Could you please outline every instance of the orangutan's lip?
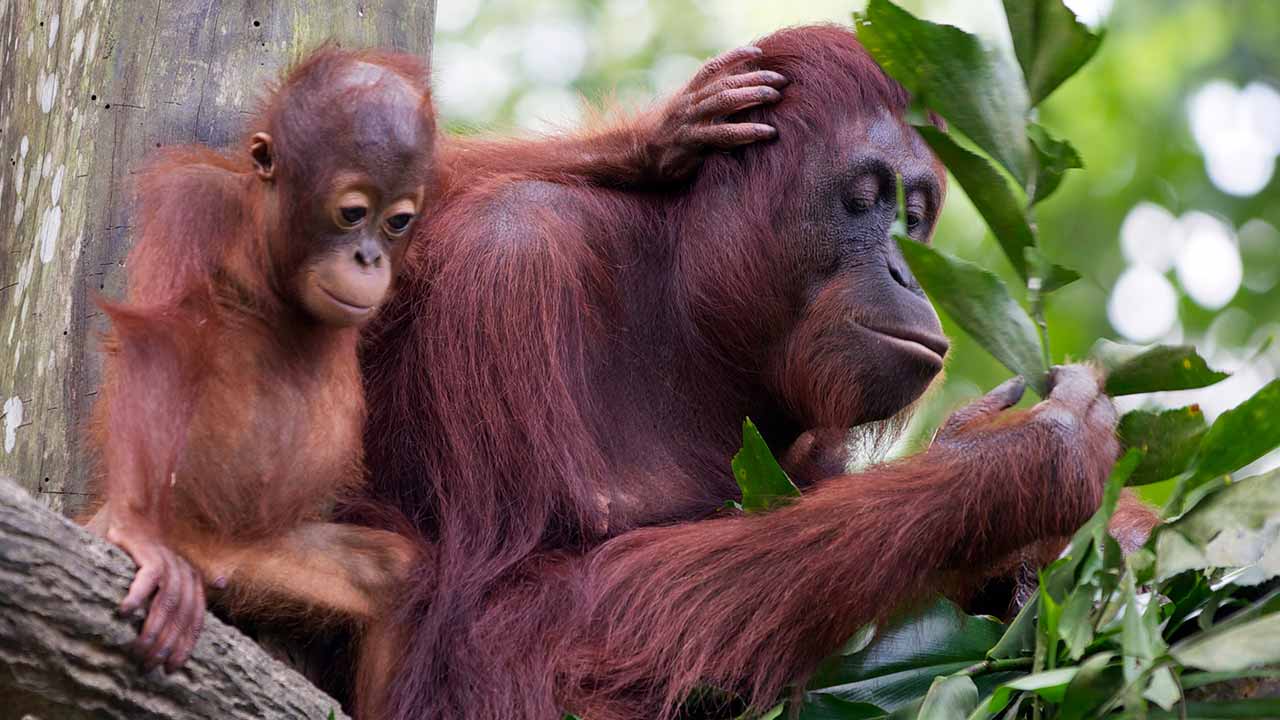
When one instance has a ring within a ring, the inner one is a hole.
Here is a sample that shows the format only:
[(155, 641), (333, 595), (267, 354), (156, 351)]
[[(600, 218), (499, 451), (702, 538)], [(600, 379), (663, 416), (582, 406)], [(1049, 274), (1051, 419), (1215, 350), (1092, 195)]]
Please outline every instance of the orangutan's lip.
[(374, 306), (370, 305), (361, 305), (350, 302), (341, 298), (321, 284), (317, 283), (318, 287), (336, 304), (353, 313), (359, 315), (367, 314), (373, 311)]
[(949, 342), (946, 337), (939, 334), (918, 331), (911, 329), (886, 329), (868, 326), (864, 324), (864, 328), (872, 332), (898, 342), (918, 346), (936, 356), (939, 362), (945, 357), (949, 349)]

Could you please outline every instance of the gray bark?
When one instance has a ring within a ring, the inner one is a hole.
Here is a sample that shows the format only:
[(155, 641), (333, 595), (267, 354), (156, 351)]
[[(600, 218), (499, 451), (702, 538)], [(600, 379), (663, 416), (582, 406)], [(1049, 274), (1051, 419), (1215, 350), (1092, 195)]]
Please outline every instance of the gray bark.
[(127, 555), (41, 505), (11, 480), (0, 477), (0, 684), (0, 716), (71, 720), (82, 718), (130, 720), (196, 718), (224, 720), (303, 719), (345, 718), (337, 702), (312, 686), (298, 673), (273, 659), (240, 632), (209, 615), (192, 657), (184, 667), (170, 676), (157, 671), (144, 675), (126, 652), (142, 621), (120, 616), (116, 610), (136, 570)]
[(100, 376), (95, 340), (103, 324), (93, 297), (121, 295), (130, 223), (130, 175), (142, 157), (159, 146), (197, 142), (223, 147), (232, 141), (264, 91), (283, 68), (328, 38), (347, 46), (375, 45), (429, 56), (434, 19), (434, 0), (288, 0), (0, 0), (0, 261), (0, 474), (10, 474), (48, 506), (63, 512), (77, 511), (91, 466), (80, 442)]

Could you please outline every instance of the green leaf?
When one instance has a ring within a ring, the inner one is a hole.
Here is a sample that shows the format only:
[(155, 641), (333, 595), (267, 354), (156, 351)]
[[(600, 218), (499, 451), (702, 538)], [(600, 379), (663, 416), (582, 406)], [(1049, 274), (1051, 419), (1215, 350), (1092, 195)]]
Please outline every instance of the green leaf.
[(1094, 715), (1096, 710), (1119, 690), (1123, 681), (1119, 666), (1113, 662), (1115, 654), (1111, 652), (1102, 652), (1088, 658), (1079, 667), (1078, 671), (1069, 683), (1059, 709), (1058, 720), (1081, 720)]
[(1070, 590), (1091, 581), (1097, 572), (1104, 569), (1115, 569), (1119, 567), (1119, 561), (1115, 553), (1108, 552), (1108, 547), (1115, 542), (1108, 532), (1109, 523), (1117, 505), (1120, 494), (1126, 482), (1140, 461), (1141, 453), (1131, 449), (1116, 462), (1108, 479), (1100, 508), (1074, 535), (1060, 558), (1042, 571), (1043, 580), (1042, 587), (1057, 606), (1066, 601)]
[(799, 714), (799, 720), (871, 720), (884, 717), (887, 713), (882, 709), (872, 704), (847, 701), (836, 696), (817, 693), (809, 693), (806, 697)]
[(1047, 393), (1047, 370), (1035, 325), (1024, 309), (1011, 297), (1007, 288), (998, 277), (977, 265), (944, 253), (909, 238), (897, 237), (898, 243), (913, 273), (935, 304), (941, 308), (959, 325), (999, 361), (1016, 374), (1022, 375), (1032, 389), (1043, 398)]
[(1060, 184), (1067, 170), (1083, 168), (1083, 162), (1077, 151), (1069, 142), (1054, 137), (1043, 127), (1034, 123), (1029, 123), (1027, 129), (1028, 136), (1038, 162), (1035, 187), (1032, 202), (1039, 203), (1055, 191)]
[(1098, 49), (1102, 38), (1100, 34), (1095, 34), (1077, 20), (1073, 12), (1065, 6), (1061, 0), (1004, 0), (1004, 6), (1018, 61), (1022, 68), (1032, 105), (1038, 104), (1063, 82), (1081, 68)]
[(998, 712), (1006, 707), (1015, 691), (1031, 691), (1052, 703), (1060, 703), (1063, 699), (1068, 685), (1080, 670), (1075, 667), (1068, 667), (1026, 675), (1000, 685), (987, 700), (985, 712), (990, 715)]
[(1280, 574), (1280, 469), (1266, 474), (1252, 477), (1230, 484), (1201, 502), (1178, 519), (1158, 529), (1155, 541), (1158, 579), (1166, 579), (1184, 571), (1217, 567), (1249, 568), (1250, 572), (1234, 581), (1238, 584), (1257, 584)]
[(743, 446), (732, 460), (732, 467), (735, 478), (742, 492), (742, 506), (746, 512), (757, 512), (767, 510), (801, 494), (776, 460), (767, 444), (752, 421), (748, 417), (743, 424)]
[(1125, 414), (1121, 419), (1117, 431), (1123, 447), (1137, 449), (1143, 452), (1142, 460), (1127, 482), (1131, 486), (1143, 485), (1173, 478), (1187, 470), (1191, 463), (1201, 440), (1209, 429), (1203, 414), (1197, 404), (1186, 407), (1155, 412), (1136, 410)]
[(779, 703), (762, 714), (756, 715), (748, 713), (741, 716), (736, 720), (776, 720), (782, 716), (786, 707), (786, 703)]
[(1094, 346), (1092, 353), (1108, 371), (1106, 392), (1113, 396), (1198, 388), (1214, 384), (1229, 377), (1228, 373), (1211, 370), (1193, 346), (1129, 346), (1102, 340)]
[(1280, 379), (1272, 381), (1240, 405), (1224, 412), (1217, 418), (1200, 444), (1195, 477), (1201, 481), (1227, 474), (1247, 465), (1280, 445)]
[[(903, 618), (889, 626), (863, 651), (853, 655), (829, 657), (810, 680), (805, 696), (807, 704), (811, 696), (834, 696), (846, 701), (872, 704), (891, 712), (916, 701), (927, 692), (935, 678), (958, 672), (983, 661), (1004, 633), (1004, 626), (990, 618), (966, 615), (950, 601), (940, 600), (921, 613)], [(1007, 674), (993, 673), (977, 678), (980, 688), (989, 689), (1007, 678)]]
[(865, 649), (875, 640), (877, 627), (874, 623), (863, 626), (849, 638), (838, 652), (842, 655), (853, 655)]
[(1036, 627), (1039, 602), (1039, 593), (1030, 600), (1024, 604), (1004, 634), (988, 654), (988, 658), (995, 660), (1017, 658), (1029, 654), (1034, 650), (1036, 641)]
[(1248, 670), (1225, 672), (1204, 672), (1186, 673), (1181, 676), (1181, 684), (1185, 690), (1191, 690), (1209, 685), (1241, 679), (1250, 679), (1255, 678), (1273, 680), (1280, 680), (1280, 670), (1274, 669), (1267, 669), (1255, 670)]
[[(1207, 607), (1215, 595), (1208, 576), (1198, 572), (1186, 572), (1177, 575), (1161, 585), (1158, 591), (1170, 601), (1162, 608), (1163, 622), (1163, 634), (1168, 637), (1177, 632), (1181, 625), (1194, 617), (1203, 617)], [(1214, 608), (1208, 608), (1210, 625)], [(1144, 548), (1143, 552), (1149, 553), (1154, 562), (1155, 554)], [(1143, 582), (1143, 577), (1137, 577), (1138, 583)]]
[(1010, 262), (1024, 281), (1030, 276), (1026, 261), (1025, 250), (1035, 246), (1035, 236), (1025, 212), (1023, 203), (1003, 175), (984, 158), (962, 147), (950, 136), (934, 127), (925, 125), (915, 127), (959, 183), (990, 228)]
[(1035, 247), (1028, 247), (1023, 249), (1031, 275), (1039, 279), (1040, 285), (1038, 292), (1042, 295), (1051, 293), (1080, 279), (1081, 275), (1076, 271), (1058, 264), (1054, 264)]
[(1166, 710), (1171, 710), (1176, 703), (1182, 699), (1182, 694), (1174, 677), (1171, 670), (1167, 667), (1161, 667), (1154, 671), (1143, 697), (1155, 703)]
[(1125, 573), (1121, 583), (1125, 605), (1122, 624), (1121, 641), (1123, 652), (1122, 668), (1126, 684), (1131, 685), (1153, 666), (1155, 660), (1163, 655), (1166, 648), (1158, 628), (1158, 609), (1155, 602), (1151, 602), (1144, 608), (1137, 598), (1136, 587), (1132, 573)]
[(1177, 643), (1168, 653), (1183, 665), (1209, 671), (1235, 671), (1280, 662), (1280, 613), (1273, 612), (1244, 623), (1236, 624), (1220, 631), (1221, 625)]
[(967, 676), (953, 676), (951, 677), (939, 677), (933, 682), (925, 698), (918, 715), (918, 720), (965, 720), (978, 704), (978, 690), (972, 679)]
[(1072, 591), (1063, 604), (1061, 614), (1058, 620), (1058, 634), (1066, 646), (1071, 661), (1079, 661), (1094, 638), (1094, 629), (1091, 616), (1095, 604), (1094, 599), (1095, 593), (1092, 583), (1086, 583)]
[(1030, 105), (1018, 68), (1010, 59), (985, 49), (977, 38), (954, 27), (920, 20), (887, 0), (871, 0), (864, 13), (855, 14), (854, 18), (859, 40), (881, 66), (924, 104), (939, 113), (984, 151), (1003, 165), (1023, 187), (1032, 175), (1033, 159), (1025, 131), (1025, 121)]

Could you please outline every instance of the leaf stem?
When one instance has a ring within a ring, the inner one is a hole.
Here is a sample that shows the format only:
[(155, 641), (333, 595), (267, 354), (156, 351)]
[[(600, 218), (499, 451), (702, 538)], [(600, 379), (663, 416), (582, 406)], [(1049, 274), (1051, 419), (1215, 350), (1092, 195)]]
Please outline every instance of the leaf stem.
[(1032, 274), (1028, 279), (1027, 283), (1032, 314), (1032, 318), (1037, 328), (1040, 340), (1044, 368), (1046, 372), (1052, 365), (1049, 336), (1044, 311), (1043, 279), (1037, 274)]
[(1002, 659), (989, 659), (976, 663), (957, 672), (955, 676), (977, 676), (991, 673), (1028, 668), (1033, 665), (1033, 658), (1029, 657), (1022, 658)]

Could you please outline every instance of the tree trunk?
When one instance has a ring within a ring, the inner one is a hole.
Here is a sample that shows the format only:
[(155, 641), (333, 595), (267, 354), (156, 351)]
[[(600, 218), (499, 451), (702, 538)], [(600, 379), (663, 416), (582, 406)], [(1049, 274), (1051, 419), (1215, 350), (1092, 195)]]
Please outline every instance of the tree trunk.
[(145, 676), (124, 649), (137, 635), (141, 620), (120, 617), (116, 611), (136, 568), (127, 555), (40, 505), (12, 481), (0, 476), (0, 640), (0, 713), (5, 717), (74, 720), (81, 718), (123, 720), (209, 718), (224, 720), (301, 719), (346, 718), (337, 702), (313, 687), (302, 676), (274, 660), (241, 633), (210, 615), (190, 661), (179, 672), (167, 676), (155, 671)]
[(235, 140), (244, 119), (281, 69), (328, 38), (349, 46), (377, 45), (428, 56), (434, 21), (434, 0), (291, 0), (287, 2), (198, 0), (11, 0), (0, 3), (0, 188), (0, 456), (0, 474), (11, 475), (49, 507), (65, 513), (77, 510), (92, 466), (80, 442), (101, 371), (95, 342), (104, 324), (93, 298), (120, 295), (124, 281), (123, 261), (129, 244), (131, 175), (142, 157), (159, 146), (197, 142), (222, 147)]

